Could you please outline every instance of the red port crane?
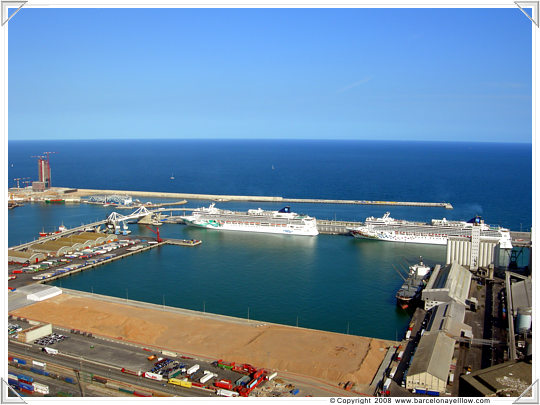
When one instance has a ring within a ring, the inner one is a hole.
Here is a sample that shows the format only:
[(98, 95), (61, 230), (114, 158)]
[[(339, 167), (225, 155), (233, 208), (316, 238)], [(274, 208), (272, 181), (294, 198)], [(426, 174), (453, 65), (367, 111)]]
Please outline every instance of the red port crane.
[(161, 243), (163, 241), (160, 237), (159, 231), (159, 227), (156, 227), (156, 230), (155, 230), (148, 226), (145, 227), (147, 228), (155, 234), (157, 235), (157, 239), (156, 239), (158, 243)]

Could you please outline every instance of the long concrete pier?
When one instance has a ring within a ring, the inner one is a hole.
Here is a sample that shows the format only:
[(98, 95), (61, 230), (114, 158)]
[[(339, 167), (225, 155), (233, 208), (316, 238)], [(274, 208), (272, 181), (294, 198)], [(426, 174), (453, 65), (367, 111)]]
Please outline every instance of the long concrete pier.
[(296, 203), (335, 204), (370, 205), (407, 206), (428, 207), (442, 207), (448, 209), (453, 209), (452, 204), (445, 202), (382, 201), (370, 200), (351, 200), (329, 199), (310, 199), (292, 198), (277, 196), (250, 196), (228, 195), (197, 194), (187, 193), (152, 192), (144, 191), (111, 190), (79, 189), (74, 193), (70, 193), (80, 197), (98, 194), (126, 194), (143, 197), (166, 198), (174, 198), (204, 200), (223, 201), (242, 201), (265, 202)]

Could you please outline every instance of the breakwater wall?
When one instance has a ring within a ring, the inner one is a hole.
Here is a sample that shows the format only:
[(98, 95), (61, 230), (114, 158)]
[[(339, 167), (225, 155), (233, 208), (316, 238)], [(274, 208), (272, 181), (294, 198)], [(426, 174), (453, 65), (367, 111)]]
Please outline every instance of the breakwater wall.
[(140, 191), (112, 190), (78, 189), (76, 193), (80, 197), (98, 194), (126, 194), (143, 197), (166, 198), (174, 198), (204, 200), (225, 201), (242, 201), (265, 202), (296, 203), (335, 204), (368, 205), (408, 206), (425, 207), (442, 207), (448, 209), (453, 209), (452, 204), (445, 202), (423, 202), (401, 201), (356, 200), (326, 199), (310, 199), (290, 198), (278, 196), (250, 196), (228, 195), (197, 194), (185, 193), (156, 192)]

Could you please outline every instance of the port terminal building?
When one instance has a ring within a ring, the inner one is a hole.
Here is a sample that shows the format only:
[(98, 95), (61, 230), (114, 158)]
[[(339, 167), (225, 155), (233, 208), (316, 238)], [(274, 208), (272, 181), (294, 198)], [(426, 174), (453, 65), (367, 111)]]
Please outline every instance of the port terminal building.
[(425, 333), (422, 337), (417, 348), (412, 362), (406, 377), (406, 388), (420, 394), (445, 393), (446, 387), (450, 371), (450, 365), (454, 355), (455, 343), (457, 342), (441, 330)]
[(462, 338), (473, 339), (472, 326), (465, 324), (466, 310), (472, 305), (469, 296), (472, 278), (472, 274), (468, 269), (457, 263), (442, 266), (437, 265), (426, 287), (422, 293), (422, 298), (425, 302), (425, 309), (431, 312), (431, 316), (424, 332), (421, 337), (405, 379), (406, 388), (418, 394), (429, 394), (438, 395), (446, 392), (448, 382), (453, 372), (452, 367), (457, 361), (456, 355), (459, 342)]
[(27, 251), (19, 251), (12, 249), (8, 249), (8, 262), (19, 263), (23, 264), (24, 263), (35, 263), (45, 259), (46, 256), (47, 255), (41, 252)]
[(472, 276), (470, 271), (458, 263), (452, 263), (444, 266), (436, 265), (434, 271), (429, 281), (422, 293), (422, 299), (424, 302), (424, 309), (428, 310), (437, 305), (450, 302), (455, 301), (464, 305), (468, 304), (468, 299)]
[(58, 256), (75, 251), (92, 247), (115, 240), (117, 240), (117, 236), (108, 234), (96, 232), (82, 232), (82, 233), (66, 237), (62, 237), (55, 240), (45, 241), (47, 242), (33, 244), (30, 248), (31, 251), (35, 253), (41, 253), (47, 255)]

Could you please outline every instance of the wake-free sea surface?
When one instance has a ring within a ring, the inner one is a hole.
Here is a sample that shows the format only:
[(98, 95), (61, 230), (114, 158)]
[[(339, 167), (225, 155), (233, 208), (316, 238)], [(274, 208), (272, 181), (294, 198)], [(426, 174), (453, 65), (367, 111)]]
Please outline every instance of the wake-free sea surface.
[[(142, 140), (138, 141), (9, 141), (9, 183), (12, 187), (14, 178), (37, 177), (37, 162), (30, 157), (51, 150), (52, 184), (65, 187), (241, 195), (266, 195), (303, 198), (451, 202), (455, 209), (406, 207), (294, 204), (291, 209), (323, 219), (363, 221), (367, 216), (381, 216), (387, 209), (394, 218), (427, 221), (436, 218), (467, 220), (479, 213), (487, 222), (518, 230), (530, 230), (532, 214), (532, 147), (527, 144), (434, 143), (422, 142), (236, 140)], [(415, 263), (421, 254), (429, 265), (445, 262), (445, 247), (357, 240), (351, 237), (326, 235), (311, 237), (220, 232), (168, 224), (161, 226), (161, 236), (204, 240), (197, 248), (165, 246), (57, 281), (54, 285), (136, 300), (235, 316), (254, 319), (331, 331), (390, 339), (402, 336), (410, 318), (409, 314), (395, 306), (395, 294), (402, 282), (393, 268)], [(106, 217), (112, 209), (82, 204), (59, 206), (35, 203), (9, 210), (8, 239), (10, 246), (34, 239), (41, 230), (54, 230), (61, 224), (71, 227)], [(236, 210), (252, 208), (279, 209), (283, 205), (270, 203), (220, 202), (216, 206)], [(153, 235), (146, 227), (130, 225), (133, 233), (143, 236)], [(203, 206), (210, 202), (191, 200), (186, 206)]]

